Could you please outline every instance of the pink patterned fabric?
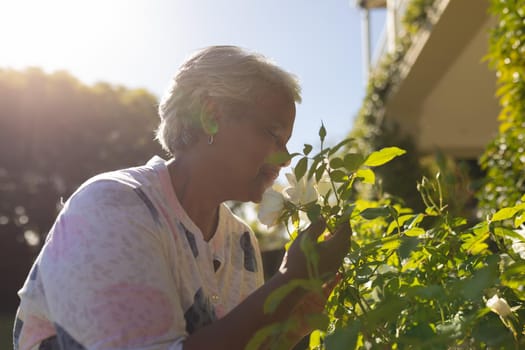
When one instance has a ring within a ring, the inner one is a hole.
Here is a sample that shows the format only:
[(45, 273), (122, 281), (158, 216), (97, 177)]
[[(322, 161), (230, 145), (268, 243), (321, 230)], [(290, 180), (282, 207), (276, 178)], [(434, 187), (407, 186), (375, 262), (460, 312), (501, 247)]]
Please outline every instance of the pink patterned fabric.
[(251, 230), (224, 205), (220, 209), (218, 229), (211, 241), (205, 242), (200, 231), (183, 210), (174, 193), (164, 160), (155, 157), (144, 166), (99, 175), (86, 182), (70, 198), (59, 215), (19, 295), (21, 300), (14, 332), (16, 350), (39, 349), (40, 346), (51, 349), (182, 349), (184, 339), (191, 333), (223, 316), (263, 283), (262, 264), (257, 241)]

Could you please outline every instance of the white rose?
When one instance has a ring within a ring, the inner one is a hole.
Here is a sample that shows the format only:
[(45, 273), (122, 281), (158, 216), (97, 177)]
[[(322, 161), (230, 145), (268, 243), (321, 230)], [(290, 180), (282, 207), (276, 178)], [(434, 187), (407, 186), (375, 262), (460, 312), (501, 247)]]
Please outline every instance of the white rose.
[(523, 242), (525, 239), (525, 231), (525, 227), (521, 226), (520, 228), (515, 230), (515, 232), (521, 235), (524, 239), (523, 240), (515, 239), (517, 238), (512, 238), (513, 243), (512, 244), (512, 249), (523, 259), (525, 259), (525, 243)]
[(267, 226), (271, 226), (275, 225), (284, 207), (284, 197), (281, 193), (276, 191), (272, 188), (268, 188), (263, 194), (261, 202), (259, 205), (258, 216), (259, 221)]
[(290, 202), (291, 202), (298, 206), (304, 205), (313, 202), (317, 202), (319, 195), (315, 185), (314, 179), (312, 178), (308, 180), (305, 174), (298, 182), (294, 174), (288, 173), (286, 176), (290, 185), (284, 190)]
[(508, 316), (512, 313), (512, 311), (506, 300), (502, 298), (499, 298), (497, 294), (496, 294), (486, 302), (486, 306), (491, 309), (491, 311), (495, 312), (495, 313), (504, 318)]

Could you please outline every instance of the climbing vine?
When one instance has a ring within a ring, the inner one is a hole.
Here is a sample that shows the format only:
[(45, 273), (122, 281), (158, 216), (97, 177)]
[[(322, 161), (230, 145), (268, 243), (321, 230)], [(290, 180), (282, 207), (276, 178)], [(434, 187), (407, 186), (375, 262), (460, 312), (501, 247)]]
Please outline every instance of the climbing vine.
[(499, 115), (500, 126), (498, 135), (488, 146), (480, 162), (487, 175), (483, 186), (479, 192), (480, 206), (484, 213), (488, 213), (496, 208), (513, 205), (520, 202), (521, 195), (525, 192), (525, 85), (525, 3), (520, 0), (492, 0), (491, 7), (491, 12), (497, 19), (497, 24), (491, 33), (489, 47), (488, 59), (491, 67), (496, 71), (498, 87), (497, 94), (502, 109)]

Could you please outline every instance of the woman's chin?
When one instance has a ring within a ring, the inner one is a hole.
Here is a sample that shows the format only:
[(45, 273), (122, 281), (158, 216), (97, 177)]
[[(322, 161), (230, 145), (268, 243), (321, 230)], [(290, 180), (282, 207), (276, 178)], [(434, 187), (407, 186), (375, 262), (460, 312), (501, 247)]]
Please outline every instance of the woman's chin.
[(250, 202), (257, 203), (261, 202), (263, 195), (264, 192), (273, 185), (273, 181), (257, 181), (252, 187), (250, 191), (247, 191), (236, 199), (237, 200), (243, 202)]
[(251, 196), (250, 201), (254, 203), (260, 203), (262, 200), (263, 195), (266, 190), (271, 187), (271, 184), (263, 186), (262, 186), (257, 189)]

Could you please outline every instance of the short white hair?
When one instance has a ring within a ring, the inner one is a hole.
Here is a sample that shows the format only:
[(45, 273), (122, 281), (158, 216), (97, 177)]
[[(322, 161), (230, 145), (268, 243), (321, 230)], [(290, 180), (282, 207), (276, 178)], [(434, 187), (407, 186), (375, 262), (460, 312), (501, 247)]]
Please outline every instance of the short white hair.
[(163, 149), (173, 155), (191, 146), (198, 135), (204, 131), (199, 120), (206, 101), (211, 99), (220, 104), (249, 103), (255, 102), (260, 95), (262, 89), (267, 92), (269, 88), (286, 94), (297, 103), (301, 102), (301, 89), (297, 78), (292, 74), (285, 71), (261, 54), (250, 52), (235, 46), (211, 46), (198, 51), (182, 64), (161, 101), (158, 110), (161, 121), (156, 133), (156, 137)]

